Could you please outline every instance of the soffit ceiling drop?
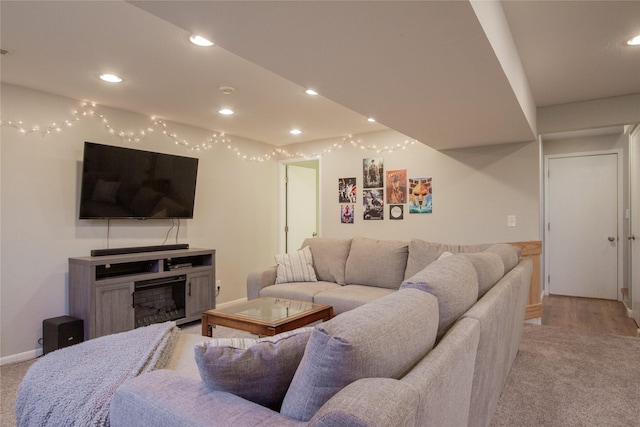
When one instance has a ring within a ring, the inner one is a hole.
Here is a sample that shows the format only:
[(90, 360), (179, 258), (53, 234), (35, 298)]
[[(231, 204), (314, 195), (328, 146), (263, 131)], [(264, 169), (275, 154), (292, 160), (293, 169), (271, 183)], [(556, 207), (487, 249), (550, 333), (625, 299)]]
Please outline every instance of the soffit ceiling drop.
[[(102, 2), (62, 1), (0, 1), (0, 48), (10, 53), (2, 55), (0, 81), (108, 106), (275, 145), (334, 138), (390, 128), (437, 149), (532, 140), (533, 133), (473, 9), (477, 2), (455, 1), (338, 1), (256, 2), (192, 1)], [(506, 1), (501, 3), (536, 107), (640, 93), (640, 48), (624, 46), (624, 41), (640, 33), (640, 1)], [(203, 33), (217, 44), (210, 48), (198, 48), (187, 41), (193, 32)], [(122, 74), (126, 81), (114, 87), (98, 80), (97, 75), (106, 71)], [(227, 118), (216, 113), (222, 107), (232, 107), (237, 113)], [(217, 88), (231, 84), (237, 90), (226, 96)], [(312, 98), (303, 92), (309, 85), (321, 94)], [(293, 126), (304, 129), (297, 137), (288, 132)], [(379, 123), (365, 121), (372, 115)]]
[(312, 86), (325, 97), (362, 115), (375, 117), (378, 122), (437, 149), (533, 140), (535, 136), (469, 2), (277, 2), (211, 2), (169, 1), (155, 2), (131, 1), (137, 6), (188, 31), (198, 31), (222, 47), (303, 87)]

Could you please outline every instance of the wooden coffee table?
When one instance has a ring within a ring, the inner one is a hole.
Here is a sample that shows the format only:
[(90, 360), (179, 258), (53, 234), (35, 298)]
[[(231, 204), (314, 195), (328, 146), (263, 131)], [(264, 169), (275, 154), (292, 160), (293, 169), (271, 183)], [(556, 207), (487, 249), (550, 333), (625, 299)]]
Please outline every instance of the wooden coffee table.
[(211, 328), (217, 325), (238, 329), (264, 336), (271, 336), (298, 328), (320, 320), (325, 321), (333, 318), (333, 307), (325, 304), (319, 304), (289, 299), (268, 297), (255, 299), (220, 309), (206, 310), (202, 315), (202, 336), (212, 336)]

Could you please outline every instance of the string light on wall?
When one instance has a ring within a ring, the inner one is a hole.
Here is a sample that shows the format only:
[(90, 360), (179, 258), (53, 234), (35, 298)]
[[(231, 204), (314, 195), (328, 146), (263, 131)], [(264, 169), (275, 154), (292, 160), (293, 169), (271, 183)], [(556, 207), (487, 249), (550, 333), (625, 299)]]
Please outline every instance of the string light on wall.
[(415, 144), (415, 140), (406, 140), (401, 143), (379, 147), (375, 145), (365, 144), (361, 139), (357, 139), (350, 135), (343, 138), (341, 143), (333, 143), (320, 151), (308, 153), (300, 152), (291, 152), (282, 148), (275, 148), (271, 153), (258, 156), (250, 156), (242, 152), (224, 132), (215, 132), (203, 142), (197, 143), (192, 143), (180, 137), (176, 133), (169, 130), (167, 123), (163, 120), (152, 116), (150, 125), (145, 129), (137, 131), (126, 130), (118, 130), (113, 127), (105, 115), (96, 111), (98, 107), (96, 103), (83, 102), (79, 109), (72, 111), (72, 118), (59, 122), (54, 122), (49, 125), (27, 127), (23, 121), (7, 121), (0, 119), (0, 127), (14, 128), (23, 135), (38, 134), (44, 137), (55, 132), (60, 132), (67, 128), (72, 127), (74, 123), (89, 117), (93, 118), (99, 121), (108, 133), (119, 138), (123, 141), (130, 144), (140, 142), (157, 129), (175, 144), (192, 151), (202, 151), (209, 150), (216, 145), (224, 146), (237, 157), (246, 161), (259, 162), (274, 160), (299, 158), (306, 159), (315, 159), (348, 146), (377, 153), (390, 152), (403, 149)]

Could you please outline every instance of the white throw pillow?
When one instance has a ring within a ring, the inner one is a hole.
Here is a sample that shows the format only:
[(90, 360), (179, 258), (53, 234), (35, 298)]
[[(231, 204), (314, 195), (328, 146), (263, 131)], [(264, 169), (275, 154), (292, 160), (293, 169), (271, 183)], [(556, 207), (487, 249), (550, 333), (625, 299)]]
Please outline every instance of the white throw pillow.
[(317, 278), (313, 266), (312, 254), (309, 246), (307, 246), (293, 253), (276, 255), (275, 260), (277, 264), (277, 269), (276, 284), (280, 283), (299, 282), (316, 282)]

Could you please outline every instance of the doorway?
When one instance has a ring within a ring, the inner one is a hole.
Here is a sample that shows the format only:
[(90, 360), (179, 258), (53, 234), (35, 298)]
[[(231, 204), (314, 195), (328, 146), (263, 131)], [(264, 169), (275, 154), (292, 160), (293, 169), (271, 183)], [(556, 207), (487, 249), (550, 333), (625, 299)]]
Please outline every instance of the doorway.
[(319, 232), (320, 192), (320, 179), (319, 175), (320, 167), (319, 159), (290, 161), (281, 163), (281, 205), (280, 226), (281, 234), (279, 239), (280, 253), (289, 253), (299, 249), (304, 239), (317, 236)]
[(619, 190), (622, 186), (622, 153), (619, 149), (611, 151), (545, 156), (545, 258), (547, 289), (548, 294), (619, 300), (622, 252), (619, 238), (622, 234), (620, 215), (622, 208), (622, 198)]

